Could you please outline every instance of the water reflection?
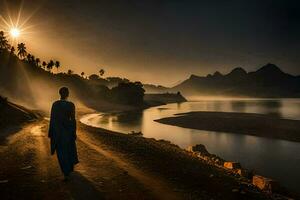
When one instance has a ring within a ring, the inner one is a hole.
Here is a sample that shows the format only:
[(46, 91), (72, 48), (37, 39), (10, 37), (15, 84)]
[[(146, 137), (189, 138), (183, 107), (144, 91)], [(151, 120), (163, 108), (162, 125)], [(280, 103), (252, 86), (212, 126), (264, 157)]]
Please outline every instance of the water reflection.
[(246, 106), (247, 106), (246, 102), (242, 101), (232, 101), (231, 104), (231, 109), (236, 112), (245, 112), (246, 110)]
[(270, 100), (266, 101), (261, 101), (260, 104), (258, 104), (263, 113), (270, 115), (272, 115), (278, 117), (282, 117), (281, 114), (282, 104), (280, 100)]
[(137, 111), (133, 112), (129, 112), (120, 113), (106, 114), (102, 114), (100, 118), (99, 117), (97, 123), (112, 130), (128, 133), (132, 131), (139, 131), (141, 130), (141, 126), (143, 119), (143, 114), (145, 114), (141, 111)]
[(179, 104), (170, 104), (141, 111), (129, 112), (124, 113), (95, 115), (88, 120), (90, 124), (101, 127), (125, 133), (133, 131), (142, 131), (145, 137), (168, 140), (178, 145), (183, 148), (200, 143), (204, 144), (207, 148), (209, 152), (219, 155), (227, 160), (240, 161), (242, 165), (250, 169), (253, 169), (266, 176), (272, 177), (283, 183), (287, 186), (296, 190), (300, 190), (298, 182), (300, 179), (300, 147), (299, 143), (255, 137), (254, 136), (196, 130), (183, 128), (161, 124), (154, 121), (153, 120), (171, 116), (175, 114), (193, 111), (211, 111), (234, 112), (242, 112), (267, 114), (284, 118), (300, 120), (300, 99), (258, 99), (236, 100), (227, 100), (204, 100), (196, 102), (187, 102)]

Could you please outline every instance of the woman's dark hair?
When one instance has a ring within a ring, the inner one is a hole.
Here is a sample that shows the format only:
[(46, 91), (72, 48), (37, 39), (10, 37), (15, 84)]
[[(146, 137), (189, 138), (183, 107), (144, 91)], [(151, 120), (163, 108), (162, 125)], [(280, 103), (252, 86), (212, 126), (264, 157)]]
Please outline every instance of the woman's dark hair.
[(69, 95), (69, 89), (67, 87), (63, 87), (59, 89), (59, 93), (61, 97), (61, 99), (66, 99)]

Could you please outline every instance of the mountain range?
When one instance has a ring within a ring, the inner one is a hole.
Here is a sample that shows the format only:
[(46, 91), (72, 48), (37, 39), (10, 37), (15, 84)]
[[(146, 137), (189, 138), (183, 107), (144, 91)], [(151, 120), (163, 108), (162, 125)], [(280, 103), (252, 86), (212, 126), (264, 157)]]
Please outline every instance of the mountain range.
[(217, 71), (213, 74), (208, 74), (207, 76), (203, 76), (191, 75), (188, 79), (173, 87), (164, 90), (169, 92), (180, 91), (184, 96), (201, 95), (211, 95), (234, 96), (261, 97), (300, 97), (300, 76), (291, 75), (282, 71), (279, 67), (274, 64), (268, 63), (256, 71), (248, 72), (242, 68), (238, 67), (233, 69), (230, 73), (224, 75)]

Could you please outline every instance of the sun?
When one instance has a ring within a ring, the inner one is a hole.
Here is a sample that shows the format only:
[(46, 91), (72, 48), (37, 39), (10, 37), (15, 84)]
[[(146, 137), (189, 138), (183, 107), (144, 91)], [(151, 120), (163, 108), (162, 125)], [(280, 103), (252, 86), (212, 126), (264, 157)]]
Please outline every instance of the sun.
[(19, 29), (14, 27), (15, 28), (11, 28), (10, 31), (10, 35), (14, 38), (18, 38), (20, 35), (20, 30)]

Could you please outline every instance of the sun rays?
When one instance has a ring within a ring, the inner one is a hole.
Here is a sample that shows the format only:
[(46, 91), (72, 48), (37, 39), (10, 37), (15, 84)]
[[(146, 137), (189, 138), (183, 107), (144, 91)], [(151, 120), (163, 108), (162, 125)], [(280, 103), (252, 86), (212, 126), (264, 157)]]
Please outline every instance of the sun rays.
[(5, 34), (9, 40), (9, 42), (13, 45), (15, 45), (23, 39), (25, 39), (23, 38), (31, 32), (32, 27), (33, 29), (33, 25), (29, 25), (28, 23), (31, 18), (34, 14), (35, 12), (32, 13), (28, 16), (23, 16), (22, 9), (23, 11), (23, 1), (22, 1), (16, 14), (11, 13), (9, 8), (6, 3), (6, 15), (0, 15), (0, 30), (4, 31)]

